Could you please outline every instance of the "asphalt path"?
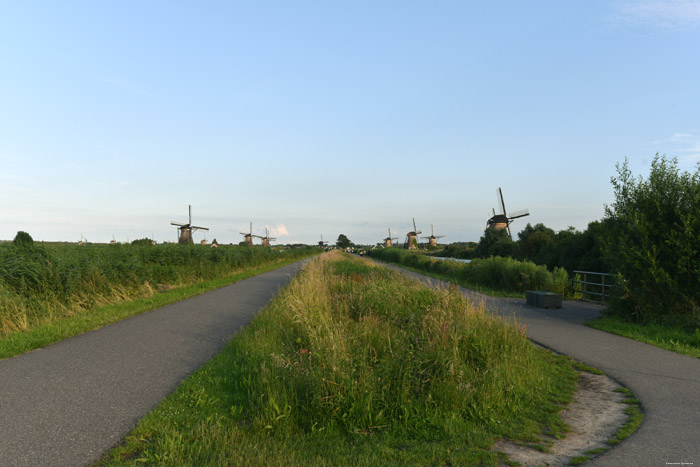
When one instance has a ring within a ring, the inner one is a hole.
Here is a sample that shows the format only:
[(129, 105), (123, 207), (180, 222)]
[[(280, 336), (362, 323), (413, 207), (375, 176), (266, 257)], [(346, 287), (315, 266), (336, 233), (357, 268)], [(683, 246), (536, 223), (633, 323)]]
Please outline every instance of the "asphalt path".
[[(546, 310), (527, 306), (524, 299), (493, 298), (460, 288), (470, 298), (485, 305), (490, 312), (506, 317), (515, 316), (521, 324), (525, 324), (528, 337), (535, 342), (597, 368), (632, 391), (642, 403), (644, 421), (638, 430), (626, 440), (585, 465), (593, 466), (639, 466), (700, 465), (700, 359), (681, 355), (630, 339), (587, 327), (584, 323), (599, 316), (602, 306), (578, 301), (565, 301), (561, 309)], [(444, 282), (394, 266), (384, 264), (433, 286), (447, 286)]]
[(171, 305), (71, 338), (37, 351), (0, 361), (0, 466), (72, 466), (89, 464), (118, 443), (135, 426), (136, 422), (168, 395), (189, 375), (218, 353), (232, 336), (250, 321), (255, 314), (267, 304), (301, 267), (301, 261)]

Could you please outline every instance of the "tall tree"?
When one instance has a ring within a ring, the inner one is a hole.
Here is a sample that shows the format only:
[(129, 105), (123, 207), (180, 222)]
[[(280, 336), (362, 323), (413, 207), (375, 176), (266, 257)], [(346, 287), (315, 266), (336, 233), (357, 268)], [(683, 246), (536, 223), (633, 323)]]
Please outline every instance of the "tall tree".
[(340, 234), (336, 242), (336, 246), (339, 248), (344, 249), (348, 248), (352, 246), (352, 242), (348, 239), (348, 237), (343, 234)]
[(506, 229), (502, 229), (498, 230), (493, 228), (487, 228), (480, 240), (476, 250), (477, 257), (485, 258), (491, 256), (514, 257), (517, 250), (517, 245), (510, 237)]

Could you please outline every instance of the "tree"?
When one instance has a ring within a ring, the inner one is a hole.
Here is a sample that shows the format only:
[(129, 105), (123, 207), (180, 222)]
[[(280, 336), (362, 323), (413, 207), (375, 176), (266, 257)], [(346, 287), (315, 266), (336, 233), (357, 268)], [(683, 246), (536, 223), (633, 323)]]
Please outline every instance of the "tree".
[(501, 229), (487, 228), (482, 236), (476, 249), (476, 257), (485, 258), (492, 256), (513, 257), (517, 251), (517, 245), (510, 237), (506, 229)]
[(680, 321), (691, 326), (700, 326), (700, 197), (700, 163), (694, 173), (679, 172), (677, 159), (668, 160), (657, 154), (652, 162), (648, 179), (633, 177), (627, 159), (622, 165), (616, 164), (618, 175), (611, 178), (615, 200), (613, 204), (605, 207), (605, 221), (608, 226), (608, 234), (602, 248), (618, 272), (618, 279), (624, 298), (613, 306), (622, 314), (645, 322), (671, 318), (676, 322)]
[(544, 262), (541, 257), (543, 252), (551, 245), (555, 237), (555, 233), (552, 229), (545, 226), (541, 223), (532, 226), (529, 222), (524, 229), (518, 235), (518, 242), (520, 251), (524, 258), (539, 264), (543, 264)]
[(152, 241), (151, 239), (147, 238), (142, 238), (140, 239), (132, 240), (131, 245), (147, 246), (151, 246), (153, 242)]
[(348, 248), (352, 246), (352, 242), (348, 239), (348, 237), (343, 234), (340, 234), (336, 242), (336, 246), (339, 248), (344, 249)]
[(22, 231), (18, 231), (13, 241), (13, 245), (21, 247), (31, 247), (34, 243), (33, 239), (29, 233)]

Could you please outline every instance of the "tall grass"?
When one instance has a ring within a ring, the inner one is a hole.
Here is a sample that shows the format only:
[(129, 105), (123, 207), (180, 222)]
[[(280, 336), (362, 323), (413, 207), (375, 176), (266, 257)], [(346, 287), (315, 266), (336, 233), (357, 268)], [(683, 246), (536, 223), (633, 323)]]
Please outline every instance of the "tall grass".
[(528, 290), (539, 290), (566, 294), (569, 284), (569, 275), (563, 268), (556, 268), (551, 272), (545, 266), (537, 265), (529, 261), (519, 261), (511, 258), (497, 257), (492, 257), (484, 259), (474, 259), (469, 263), (465, 263), (446, 260), (437, 260), (422, 254), (396, 248), (386, 248), (370, 250), (370, 256), (381, 260), (398, 264), (452, 278), (462, 282), (484, 286), (502, 291), (522, 293)]
[(228, 347), (151, 414), (110, 458), (135, 462), (157, 463), (165, 458), (170, 465), (290, 465), (477, 464), (496, 465), (498, 455), (489, 451), (494, 440), (504, 437), (536, 442), (543, 431), (559, 437), (567, 430), (558, 415), (561, 403), (569, 402), (575, 386), (575, 373), (568, 362), (531, 345), (520, 328), (486, 314), (455, 290), (431, 290), (388, 269), (335, 252), (313, 261)]
[(208, 248), (197, 245), (190, 246), (172, 245), (81, 245), (67, 244), (41, 245), (35, 243), (31, 245), (0, 244), (0, 337), (22, 330), (26, 330), (37, 324), (48, 322), (101, 306), (149, 296), (159, 291), (231, 274), (243, 267), (253, 267), (295, 257), (308, 256), (309, 252), (303, 249), (286, 251), (268, 248), (230, 247)]

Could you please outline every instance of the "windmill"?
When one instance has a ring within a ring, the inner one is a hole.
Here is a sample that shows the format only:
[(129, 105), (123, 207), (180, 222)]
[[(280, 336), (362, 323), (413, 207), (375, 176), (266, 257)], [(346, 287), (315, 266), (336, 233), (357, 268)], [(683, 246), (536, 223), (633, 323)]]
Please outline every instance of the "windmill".
[(318, 242), (318, 246), (323, 249), (327, 247), (328, 246), (328, 242), (323, 240), (323, 238), (322, 233), (320, 237), (322, 239)]
[(437, 247), (437, 239), (446, 237), (443, 235), (437, 235), (439, 236), (434, 235), (433, 225), (431, 223), (431, 236), (427, 237), (421, 237), (421, 238), (430, 240), (429, 241), (429, 246), (432, 247)]
[(267, 227), (265, 228), (266, 234), (263, 238), (263, 236), (253, 235), (256, 237), (261, 239), (262, 241), (262, 246), (267, 246), (267, 247), (271, 246), (270, 243), (272, 241), (276, 241), (276, 238), (271, 238), (269, 235), (269, 231)]
[(209, 229), (205, 227), (196, 226), (192, 225), (191, 205), (189, 205), (189, 222), (186, 224), (177, 223), (171, 220), (171, 225), (177, 226), (179, 231), (178, 244), (193, 244), (192, 232), (199, 230), (203, 230), (208, 231)]
[(384, 239), (384, 246), (387, 247), (391, 247), (394, 240), (398, 240), (398, 237), (392, 237), (391, 231), (389, 227), (388, 230), (389, 235), (388, 237)]
[(407, 233), (405, 242), (404, 243), (404, 247), (408, 249), (418, 249), (417, 236), (423, 232), (417, 230), (415, 222), (415, 218), (413, 218), (413, 222), (414, 230)]
[(252, 225), (252, 221), (250, 224), (250, 229), (249, 233), (242, 232), (238, 232), (244, 236), (245, 241), (246, 245), (251, 246), (253, 246), (253, 242)]
[(515, 219), (528, 216), (530, 212), (526, 209), (514, 212), (508, 216), (503, 198), (501, 187), (498, 188), (497, 196), (500, 212), (498, 215), (493, 208), (493, 215), (487, 222), (487, 227), (490, 227), (496, 230), (506, 229), (512, 239), (512, 235), (509, 226), (513, 221)]

